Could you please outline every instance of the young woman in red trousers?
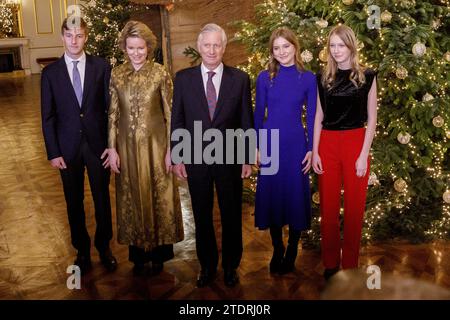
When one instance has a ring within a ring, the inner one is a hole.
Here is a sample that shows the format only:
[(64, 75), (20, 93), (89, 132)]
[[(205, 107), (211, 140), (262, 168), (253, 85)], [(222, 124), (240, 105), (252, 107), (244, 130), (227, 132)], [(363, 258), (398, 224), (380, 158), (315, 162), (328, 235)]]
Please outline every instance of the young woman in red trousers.
[[(358, 268), (358, 262), (362, 227), (369, 173), (369, 153), (376, 128), (377, 108), (377, 97), (376, 74), (373, 70), (367, 69), (359, 63), (356, 38), (352, 29), (344, 25), (338, 25), (331, 30), (327, 41), (328, 57), (327, 64), (317, 78), (319, 95), (315, 120), (312, 167), (319, 177), (320, 209), (321, 213), (322, 257), (325, 270), (323, 276), (327, 279), (339, 270), (342, 262), (342, 269)], [(342, 244), (340, 233), (340, 202), (342, 186), (344, 191), (344, 232)]]

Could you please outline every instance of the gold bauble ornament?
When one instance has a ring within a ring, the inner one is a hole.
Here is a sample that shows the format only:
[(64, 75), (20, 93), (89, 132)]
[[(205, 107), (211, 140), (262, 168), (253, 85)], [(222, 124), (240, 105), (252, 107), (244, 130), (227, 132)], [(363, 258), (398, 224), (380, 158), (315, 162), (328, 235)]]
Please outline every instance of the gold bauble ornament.
[(443, 197), (444, 202), (449, 203), (450, 203), (450, 190), (448, 190), (444, 192)]
[(445, 61), (450, 62), (450, 51), (447, 51), (443, 56), (444, 60), (447, 60)]
[(386, 10), (381, 13), (381, 18), (382, 22), (388, 23), (390, 22), (392, 18), (392, 14), (387, 10)]
[(303, 62), (308, 63), (313, 59), (313, 57), (312, 53), (308, 50), (304, 50), (301, 54), (301, 59), (302, 57)]
[(432, 121), (433, 125), (438, 128), (442, 127), (444, 124), (444, 120), (440, 115), (435, 117), (434, 117)]
[(407, 187), (407, 184), (405, 180), (401, 178), (398, 178), (394, 183), (394, 189), (398, 192), (404, 192)]
[(327, 62), (328, 55), (327, 50), (326, 48), (325, 48), (321, 50), (319, 54), (319, 59), (323, 62)]
[(401, 132), (397, 135), (397, 140), (402, 144), (408, 144), (410, 142), (411, 136), (409, 133), (405, 133)]
[(105, 6), (107, 6), (107, 8), (111, 9), (112, 8), (112, 4), (109, 3)]
[(426, 52), (426, 47), (423, 43), (419, 42), (415, 43), (412, 49), (413, 54), (418, 57), (422, 57)]
[(346, 5), (350, 5), (353, 4), (354, 0), (343, 0), (342, 2)]
[(446, 132), (446, 136), (449, 140), (450, 138), (450, 130), (447, 130)]
[(328, 26), (328, 22), (326, 20), (322, 19), (321, 19), (317, 21), (316, 22), (316, 23), (319, 27), (323, 29), (327, 27)]
[(422, 101), (427, 102), (433, 100), (434, 98), (431, 94), (427, 93), (423, 96)]
[(365, 45), (363, 44), (365, 43), (359, 40), (357, 40), (357, 49), (359, 50), (363, 49)]
[(312, 197), (313, 202), (317, 204), (320, 204), (320, 197), (319, 192), (315, 192)]
[(397, 78), (402, 79), (402, 80), (406, 78), (408, 76), (408, 72), (407, 69), (402, 66), (401, 66), (397, 68), (395, 72), (396, 72), (396, 74)]
[(108, 17), (104, 17), (103, 22), (106, 24), (110, 23), (109, 22), (109, 18)]

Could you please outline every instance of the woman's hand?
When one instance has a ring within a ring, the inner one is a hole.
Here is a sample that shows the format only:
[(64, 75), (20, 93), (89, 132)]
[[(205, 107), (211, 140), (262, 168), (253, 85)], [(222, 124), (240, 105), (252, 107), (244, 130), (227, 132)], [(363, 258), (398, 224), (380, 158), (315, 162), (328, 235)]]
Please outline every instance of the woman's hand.
[(315, 173), (321, 175), (319, 174), (323, 174), (323, 169), (320, 156), (319, 155), (317, 152), (313, 152), (312, 159), (312, 166)]
[(357, 160), (355, 164), (356, 171), (356, 175), (359, 177), (364, 177), (367, 173), (367, 156), (361, 155), (360, 155)]
[(166, 173), (167, 175), (170, 171), (171, 172), (173, 166), (172, 165), (170, 150), (167, 150), (165, 157), (165, 163)]
[(304, 165), (304, 169), (303, 167), (302, 171), (305, 175), (309, 171), (311, 167), (312, 157), (312, 151), (308, 151), (305, 156), (302, 162), (302, 165)]
[(101, 156), (101, 160), (102, 159), (106, 156), (107, 156), (104, 162), (103, 161), (103, 166), (106, 168), (110, 167), (112, 171), (116, 173), (120, 173), (120, 159), (118, 154), (115, 148), (108, 148), (110, 149), (105, 149), (105, 150)]

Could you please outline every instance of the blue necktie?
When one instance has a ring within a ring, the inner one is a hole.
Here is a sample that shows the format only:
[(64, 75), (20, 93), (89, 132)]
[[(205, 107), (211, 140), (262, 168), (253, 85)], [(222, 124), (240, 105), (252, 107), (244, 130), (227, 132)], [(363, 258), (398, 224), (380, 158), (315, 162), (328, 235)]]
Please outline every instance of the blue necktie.
[(81, 83), (81, 79), (80, 74), (78, 70), (77, 65), (80, 62), (78, 61), (72, 61), (73, 63), (73, 86), (79, 105), (80, 109), (82, 105), (82, 97), (83, 95)]

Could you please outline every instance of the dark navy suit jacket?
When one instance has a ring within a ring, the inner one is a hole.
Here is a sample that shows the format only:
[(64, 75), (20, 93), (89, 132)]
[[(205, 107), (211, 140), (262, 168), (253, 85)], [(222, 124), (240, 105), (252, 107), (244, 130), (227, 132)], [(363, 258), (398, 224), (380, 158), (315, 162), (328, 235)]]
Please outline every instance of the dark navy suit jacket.
[(103, 58), (86, 55), (86, 63), (82, 105), (80, 109), (63, 56), (58, 60), (44, 68), (41, 77), (41, 104), (42, 126), (48, 160), (62, 156), (66, 163), (71, 161), (78, 152), (83, 134), (92, 150), (99, 158), (107, 145), (107, 128), (108, 122), (107, 113), (109, 105), (109, 83), (111, 70), (109, 65)]

